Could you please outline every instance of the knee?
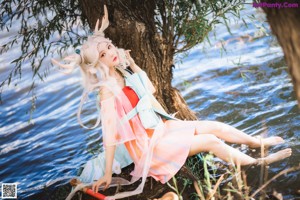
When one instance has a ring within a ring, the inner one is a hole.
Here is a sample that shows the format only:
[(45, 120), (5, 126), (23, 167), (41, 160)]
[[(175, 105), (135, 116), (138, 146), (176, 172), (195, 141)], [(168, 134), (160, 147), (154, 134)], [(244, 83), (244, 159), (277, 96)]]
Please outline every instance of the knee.
[(217, 137), (216, 136), (211, 134), (207, 134), (206, 138), (208, 142), (208, 143), (212, 148), (217, 147), (217, 148), (220, 147), (220, 146), (223, 142)]
[(216, 152), (222, 145), (222, 141), (215, 136), (216, 135), (208, 134), (200, 134), (202, 135), (198, 135), (194, 136), (191, 147), (189, 155), (194, 155), (201, 152)]
[(222, 132), (226, 132), (229, 126), (221, 122), (215, 121), (210, 121), (204, 120), (206, 121), (197, 121), (196, 126), (196, 133), (207, 133), (212, 134)]
[(211, 121), (211, 126), (213, 126), (215, 130), (215, 131), (222, 132), (226, 132), (228, 130), (229, 126), (226, 124), (222, 122), (216, 121)]

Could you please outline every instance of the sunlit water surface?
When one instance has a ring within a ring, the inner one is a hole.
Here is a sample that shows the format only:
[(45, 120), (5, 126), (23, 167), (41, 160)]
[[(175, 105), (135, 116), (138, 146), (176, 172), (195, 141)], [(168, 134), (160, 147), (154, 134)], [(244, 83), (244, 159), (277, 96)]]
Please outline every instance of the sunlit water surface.
[[(232, 35), (229, 34), (224, 26), (217, 26), (215, 38), (211, 33), (210, 40), (211, 44), (205, 43), (191, 50), (189, 56), (181, 59), (182, 64), (176, 64), (173, 85), (180, 90), (192, 110), (196, 112), (200, 119), (216, 120), (224, 122), (236, 127), (251, 135), (258, 135), (264, 132), (268, 136), (281, 136), (286, 140), (286, 144), (270, 148), (270, 153), (286, 147), (294, 149), (292, 157), (281, 162), (273, 164), (269, 169), (270, 175), (274, 175), (284, 169), (298, 165), (300, 156), (299, 130), (300, 124), (299, 112), (287, 66), (283, 59), (283, 52), (273, 37), (265, 34), (258, 28), (263, 24), (266, 28), (266, 32), (270, 34), (268, 25), (262, 22), (252, 21), (245, 17), (248, 28), (241, 22), (237, 23), (231, 23)], [(5, 89), (2, 98), (0, 124), (0, 182), (11, 183), (17, 182), (19, 199), (32, 199), (34, 194), (41, 193), (47, 199), (47, 187), (60, 187), (68, 181), (70, 176), (76, 176), (80, 167), (101, 148), (101, 129), (87, 130), (80, 127), (77, 121), (76, 114), (82, 90), (79, 72), (68, 76), (62, 74), (54, 68), (50, 68), (48, 78), (39, 84), (35, 92), (37, 96), (36, 109), (30, 118), (31, 96), (28, 92), (30, 88), (32, 77), (29, 64), (24, 62), (25, 73), (23, 72), (21, 81), (16, 81), (9, 87)], [(299, 185), (300, 181), (299, 172), (293, 172), (276, 179), (273, 185), (279, 192), (283, 192), (285, 199), (294, 199), (298, 197), (296, 191), (300, 189)], [(1, 80), (6, 76), (13, 56), (21, 53), (18, 48), (15, 48), (0, 58), (0, 66)], [(253, 13), (263, 20), (263, 15), (252, 9), (243, 12), (245, 16)], [(92, 109), (86, 113), (86, 122), (94, 117)], [(7, 33), (1, 33), (2, 42), (12, 35)], [(227, 53), (221, 50), (221, 41), (222, 40)], [(90, 125), (95, 122), (91, 120)], [(19, 83), (15, 87), (14, 83)]]

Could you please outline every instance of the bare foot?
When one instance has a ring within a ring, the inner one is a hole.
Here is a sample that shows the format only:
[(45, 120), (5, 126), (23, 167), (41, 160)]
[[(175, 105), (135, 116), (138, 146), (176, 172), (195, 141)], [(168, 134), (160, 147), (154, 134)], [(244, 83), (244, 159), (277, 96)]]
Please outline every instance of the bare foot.
[(179, 200), (178, 196), (173, 192), (169, 192), (164, 195), (162, 195), (164, 196), (158, 199), (153, 199), (156, 200)]
[(269, 164), (279, 161), (290, 156), (291, 156), (292, 152), (293, 151), (289, 148), (282, 150), (275, 153), (269, 155), (264, 158), (257, 159), (259, 163), (260, 164), (264, 163), (268, 165)]
[(263, 143), (265, 147), (272, 146), (283, 143), (284, 142), (283, 138), (282, 138), (278, 136), (274, 136), (266, 138), (256, 137), (257, 141), (255, 144), (252, 144), (248, 146), (251, 148), (257, 148), (261, 146), (261, 143)]

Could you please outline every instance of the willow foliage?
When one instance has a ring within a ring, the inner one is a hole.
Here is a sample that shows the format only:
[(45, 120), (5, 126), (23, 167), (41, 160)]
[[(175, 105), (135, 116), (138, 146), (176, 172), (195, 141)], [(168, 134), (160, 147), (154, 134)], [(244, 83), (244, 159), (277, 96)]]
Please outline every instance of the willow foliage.
[[(17, 77), (21, 78), (22, 72), (22, 64), (25, 62), (30, 62), (33, 73), (33, 83), (36, 76), (43, 80), (46, 75), (42, 73), (40, 69), (49, 54), (60, 53), (71, 46), (75, 47), (81, 44), (88, 34), (88, 31), (83, 34), (79, 34), (78, 27), (83, 31), (89, 30), (87, 20), (83, 14), (80, 0), (24, 0), (20, 1), (14, 0), (2, 0), (0, 4), (0, 30), (10, 32), (12, 28), (18, 27), (18, 33), (14, 35), (0, 47), (0, 55), (6, 52), (13, 47), (19, 47), (22, 54), (11, 61), (13, 67), (8, 76), (0, 83), (1, 93), (4, 85), (11, 83), (12, 78)], [(239, 12), (243, 5), (243, 1), (236, 0), (232, 1), (224, 0), (153, 0), (156, 4), (156, 13), (155, 20), (157, 32), (165, 43), (171, 45), (175, 53), (179, 53), (187, 51), (197, 44), (203, 41), (215, 24), (222, 23), (226, 24), (226, 20), (225, 14), (230, 13), (239, 18)], [(60, 36), (52, 38), (55, 34)]]
[[(83, 37), (73, 30), (74, 25), (80, 23), (85, 24), (86, 20), (82, 16), (78, 1), (74, 0), (66, 0), (62, 1), (58, 0), (54, 1), (24, 0), (22, 1), (8, 0), (3, 0), (0, 5), (0, 29), (9, 32), (17, 27), (18, 31), (17, 34), (11, 36), (9, 40), (2, 44), (1, 43), (0, 54), (2, 54), (14, 47), (20, 48), (22, 55), (11, 61), (13, 67), (10, 71), (9, 75), (1, 82), (1, 89), (6, 83), (9, 85), (13, 77), (19, 76), (21, 79), (22, 71), (22, 64), (26, 62), (30, 62), (33, 75), (33, 81), (36, 76), (43, 80), (45, 76), (39, 72), (44, 60), (51, 51), (52, 54), (54, 50), (61, 51), (71, 45), (74, 46), (80, 44)], [(60, 35), (59, 39), (50, 38), (56, 33)]]
[(229, 31), (231, 31), (227, 25), (227, 19), (225, 15), (229, 13), (238, 18), (240, 17), (240, 11), (243, 7), (244, 1), (236, 0), (231, 1), (225, 0), (165, 0), (163, 1), (157, 1), (157, 13), (156, 20), (158, 31), (160, 32), (166, 43), (173, 45), (174, 51), (176, 53), (181, 53), (189, 50), (196, 45), (200, 43), (205, 39), (216, 24), (222, 23), (226, 25)]

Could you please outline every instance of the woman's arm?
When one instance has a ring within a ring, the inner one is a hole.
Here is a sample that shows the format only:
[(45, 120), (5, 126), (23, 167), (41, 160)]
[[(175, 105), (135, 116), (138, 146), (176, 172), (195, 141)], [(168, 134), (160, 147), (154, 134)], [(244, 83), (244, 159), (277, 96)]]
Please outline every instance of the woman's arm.
[[(114, 115), (111, 113), (114, 113), (114, 106), (112, 101), (112, 103), (110, 102), (109, 104), (105, 106), (101, 105), (101, 109), (103, 112), (101, 118), (102, 116), (102, 129), (104, 136), (103, 137), (104, 144), (108, 144), (110, 145), (106, 145), (105, 154), (105, 164), (106, 162), (104, 176), (102, 177), (92, 185), (92, 190), (97, 193), (99, 186), (100, 186), (104, 184), (104, 189), (105, 189), (110, 185), (111, 181), (112, 173), (112, 169), (114, 157), (115, 150), (116, 146), (111, 143), (111, 137), (105, 137), (105, 134), (110, 134), (113, 138), (113, 134), (116, 130), (115, 124), (115, 120), (113, 119)], [(99, 94), (101, 102), (111, 100), (109, 99), (113, 98), (113, 94), (105, 87), (100, 87)]]
[(104, 189), (108, 188), (109, 184), (110, 185), (112, 178), (112, 167), (114, 158), (115, 148), (117, 147), (113, 146), (110, 146), (106, 148), (105, 153), (105, 158), (106, 164), (105, 173), (103, 177), (102, 177), (92, 185), (92, 189), (94, 192), (98, 192), (98, 188), (102, 185), (105, 184)]
[[(125, 53), (127, 58), (130, 63), (130, 67), (133, 71), (134, 73), (138, 73), (142, 71), (143, 71), (139, 66), (135, 64), (135, 62), (132, 57), (131, 58), (129, 51), (130, 53), (130, 50), (126, 50)], [(155, 93), (156, 90), (153, 85), (149, 78), (147, 76), (148, 81), (147, 79), (148, 83), (148, 88), (152, 94)]]
[(106, 166), (105, 173), (106, 174), (112, 175), (112, 169), (114, 157), (116, 146), (108, 146), (110, 147), (106, 147), (105, 158), (106, 162)]
[(126, 50), (125, 53), (128, 60), (130, 64), (130, 68), (132, 69), (134, 73), (138, 73), (142, 71), (142, 69), (137, 65), (136, 64), (132, 57), (131, 56), (129, 52), (132, 50)]

